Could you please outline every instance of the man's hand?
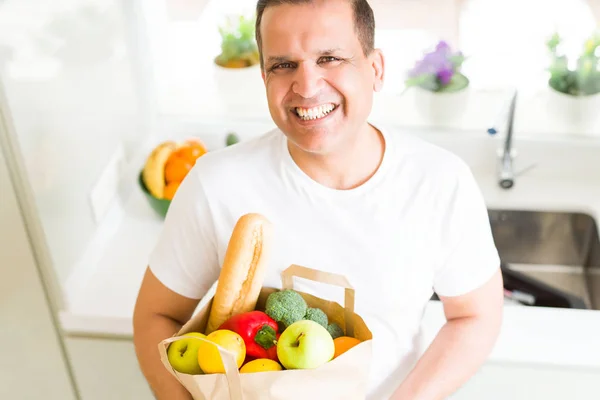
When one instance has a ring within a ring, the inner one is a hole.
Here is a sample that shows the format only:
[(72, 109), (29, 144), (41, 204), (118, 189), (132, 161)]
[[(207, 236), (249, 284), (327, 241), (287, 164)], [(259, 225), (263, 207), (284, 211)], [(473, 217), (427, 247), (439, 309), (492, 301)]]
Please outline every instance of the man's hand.
[(458, 297), (441, 297), (447, 321), (409, 375), (389, 400), (441, 400), (447, 398), (472, 377), (484, 362), (493, 348), (501, 327), (503, 308), (503, 285), (501, 271), (499, 270), (491, 280), (473, 292)]
[(133, 321), (135, 350), (142, 372), (147, 380), (157, 400), (192, 400), (191, 395), (167, 370), (161, 362), (157, 345), (163, 340), (178, 332), (182, 325), (189, 320), (200, 300), (191, 299), (178, 295), (163, 285), (152, 273), (148, 267), (140, 289), (135, 307)]

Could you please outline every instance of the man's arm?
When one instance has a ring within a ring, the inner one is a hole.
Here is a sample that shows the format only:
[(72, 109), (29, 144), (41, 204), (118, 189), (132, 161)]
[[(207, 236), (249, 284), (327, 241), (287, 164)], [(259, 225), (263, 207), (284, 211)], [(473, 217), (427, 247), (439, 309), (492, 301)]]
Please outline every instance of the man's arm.
[(135, 350), (142, 372), (147, 380), (157, 400), (191, 400), (192, 398), (188, 391), (170, 374), (161, 362), (157, 345), (163, 340), (174, 335), (191, 317), (199, 301), (182, 296), (165, 287), (147, 267), (140, 289), (135, 307), (133, 319), (134, 340)]
[(451, 395), (472, 377), (484, 362), (493, 348), (501, 327), (503, 307), (503, 286), (501, 273), (499, 269), (490, 281), (481, 287), (467, 294), (454, 297), (441, 297), (447, 321), (438, 333), (434, 340), (402, 384), (394, 394), (390, 400), (442, 400)]

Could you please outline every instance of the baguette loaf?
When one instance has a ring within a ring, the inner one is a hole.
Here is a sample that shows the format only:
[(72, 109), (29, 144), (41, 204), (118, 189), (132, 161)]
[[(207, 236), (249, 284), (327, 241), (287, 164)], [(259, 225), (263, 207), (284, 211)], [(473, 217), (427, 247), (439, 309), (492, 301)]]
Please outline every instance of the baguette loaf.
[(237, 222), (233, 230), (227, 249), (212, 303), (205, 333), (208, 334), (218, 329), (220, 325), (234, 315), (254, 310), (263, 284), (272, 245), (273, 233), (272, 224), (263, 216), (256, 213), (251, 213), (242, 216)]

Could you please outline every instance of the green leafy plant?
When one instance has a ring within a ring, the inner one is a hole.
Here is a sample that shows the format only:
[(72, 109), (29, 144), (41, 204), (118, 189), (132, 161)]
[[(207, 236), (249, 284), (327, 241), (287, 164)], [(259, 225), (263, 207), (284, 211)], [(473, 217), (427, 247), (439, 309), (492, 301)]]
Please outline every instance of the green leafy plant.
[(546, 44), (551, 56), (551, 61), (548, 69), (550, 76), (548, 84), (552, 88), (558, 92), (574, 96), (584, 96), (600, 93), (600, 31), (591, 35), (585, 42), (582, 52), (578, 55), (574, 61), (571, 61), (567, 55), (562, 52), (561, 46), (563, 40), (558, 33), (553, 34)]
[(252, 66), (259, 62), (259, 57), (258, 50), (255, 38), (255, 16), (249, 17), (242, 15), (229, 17), (218, 29), (221, 37), (221, 52), (215, 59), (215, 63), (223, 67), (230, 68), (242, 68)]
[(425, 52), (422, 58), (418, 60), (409, 72), (405, 82), (406, 88), (416, 86), (434, 92), (456, 92), (466, 88), (469, 84), (469, 80), (465, 75), (461, 73), (461, 68), (465, 58), (461, 51), (453, 51), (445, 41), (440, 41), (432, 51)]

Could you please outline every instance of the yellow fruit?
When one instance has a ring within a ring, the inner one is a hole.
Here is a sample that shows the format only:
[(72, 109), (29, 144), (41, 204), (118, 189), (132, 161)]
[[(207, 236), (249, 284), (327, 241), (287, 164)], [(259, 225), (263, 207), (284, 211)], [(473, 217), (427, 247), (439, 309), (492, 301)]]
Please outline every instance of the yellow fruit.
[(142, 173), (142, 177), (145, 185), (149, 192), (155, 197), (161, 199), (164, 197), (165, 179), (165, 165), (171, 154), (173, 152), (177, 149), (177, 144), (172, 141), (167, 141), (156, 146), (148, 157), (144, 166)]
[(247, 363), (240, 369), (240, 373), (249, 373), (271, 371), (280, 371), (284, 368), (277, 362), (273, 360), (265, 358), (260, 358), (251, 361)]
[(171, 183), (180, 183), (185, 177), (194, 164), (196, 159), (206, 154), (208, 150), (205, 145), (200, 139), (194, 138), (190, 138), (180, 143), (173, 141), (166, 141), (157, 145), (150, 154), (147, 159), (142, 173), (144, 183), (150, 193), (155, 197), (161, 199), (172, 199), (174, 187), (169, 188), (169, 192), (165, 193), (167, 185)]
[(242, 365), (246, 355), (246, 349), (245, 344), (241, 336), (235, 332), (229, 330), (221, 329), (212, 332), (206, 337), (210, 342), (203, 341), (199, 346), (198, 353), (198, 362), (200, 367), (206, 374), (217, 373), (224, 373), (225, 369), (218, 349), (213, 343), (217, 344), (223, 348), (234, 354), (238, 369)]

